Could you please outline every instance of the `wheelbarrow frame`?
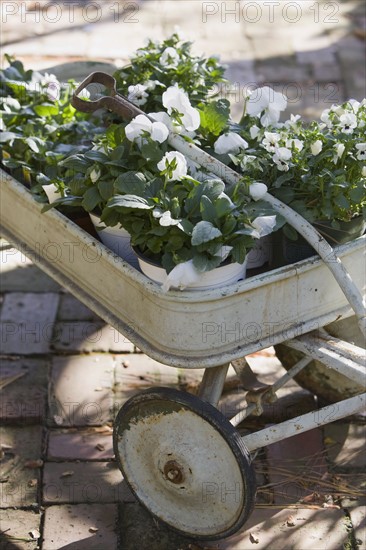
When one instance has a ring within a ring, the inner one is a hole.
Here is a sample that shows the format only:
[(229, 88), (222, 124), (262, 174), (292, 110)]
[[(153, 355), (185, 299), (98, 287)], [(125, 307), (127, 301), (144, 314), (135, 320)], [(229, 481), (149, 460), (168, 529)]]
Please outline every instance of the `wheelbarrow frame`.
[[(183, 368), (206, 368), (199, 396), (216, 406), (221, 395), (229, 363), (232, 362), (243, 381), (248, 367), (244, 362), (244, 356), (281, 342), (306, 353), (307, 359), (302, 368), (313, 358), (319, 360), (342, 373), (361, 387), (365, 383), (364, 350), (355, 346), (337, 346), (336, 340), (318, 333), (319, 329), (330, 323), (354, 315), (354, 309), (330, 272), (325, 262), (317, 256), (255, 276), (228, 286), (206, 291), (171, 291), (164, 293), (160, 286), (148, 279), (55, 209), (42, 214), (42, 206), (22, 184), (1, 169), (1, 234), (65, 288), (149, 356), (167, 365)], [(365, 236), (334, 249), (349, 274), (349, 285), (354, 293), (365, 293)], [(344, 401), (344, 405), (340, 405), (336, 416), (325, 409), (324, 423), (355, 413), (364, 407), (365, 394)], [(232, 421), (236, 425), (245, 414), (261, 411), (261, 401), (271, 398), (269, 392), (259, 392), (255, 410), (252, 405)], [(290, 422), (298, 424), (297, 433), (319, 425), (318, 419), (311, 420), (309, 413), (304, 420), (295, 419)], [(253, 449), (278, 440), (278, 431), (270, 437), (253, 443), (245, 437), (249, 448)], [(284, 383), (299, 372), (299, 365), (295, 365), (282, 379)], [(291, 431), (285, 427), (280, 438), (290, 436)]]

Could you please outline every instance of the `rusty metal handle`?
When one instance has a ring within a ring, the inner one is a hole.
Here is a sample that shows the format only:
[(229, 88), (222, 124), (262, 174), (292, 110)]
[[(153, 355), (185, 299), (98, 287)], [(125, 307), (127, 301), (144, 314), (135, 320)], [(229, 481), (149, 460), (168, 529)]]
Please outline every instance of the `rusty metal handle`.
[[(71, 102), (74, 108), (82, 112), (91, 113), (101, 108), (105, 108), (118, 114), (126, 121), (129, 121), (138, 115), (144, 113), (123, 96), (117, 93), (116, 86), (116, 80), (109, 74), (101, 72), (94, 72), (85, 79), (78, 87), (74, 93)], [(88, 101), (80, 98), (79, 95), (87, 86), (94, 83), (101, 84), (112, 93), (110, 96), (104, 96), (98, 100), (94, 101)]]

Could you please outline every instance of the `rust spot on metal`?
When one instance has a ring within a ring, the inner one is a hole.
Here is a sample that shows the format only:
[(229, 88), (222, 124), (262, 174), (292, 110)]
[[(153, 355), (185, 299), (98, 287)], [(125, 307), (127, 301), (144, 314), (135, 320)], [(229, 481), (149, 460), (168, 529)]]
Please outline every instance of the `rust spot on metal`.
[(174, 460), (170, 460), (165, 464), (164, 469), (164, 475), (167, 480), (175, 484), (181, 484), (184, 480), (184, 471), (182, 467), (178, 462)]

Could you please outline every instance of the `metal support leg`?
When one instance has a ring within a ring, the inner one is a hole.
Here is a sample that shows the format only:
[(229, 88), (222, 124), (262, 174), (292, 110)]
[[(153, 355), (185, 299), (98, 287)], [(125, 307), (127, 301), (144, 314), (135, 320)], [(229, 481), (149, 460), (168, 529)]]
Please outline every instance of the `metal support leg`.
[(255, 402), (248, 402), (248, 406), (243, 410), (236, 414), (230, 421), (233, 426), (237, 426), (247, 417), (251, 414), (258, 416), (263, 412), (261, 400), (264, 403), (273, 401), (273, 397), (276, 391), (284, 386), (288, 381), (292, 379), (311, 362), (311, 357), (305, 356), (278, 380), (271, 386), (268, 386), (268, 390), (258, 394), (259, 399)]
[(365, 408), (366, 394), (365, 393), (328, 406), (297, 417), (292, 419), (248, 435), (241, 437), (249, 451), (253, 451), (279, 441), (329, 423), (359, 412)]
[(202, 399), (217, 407), (220, 398), (222, 394), (223, 389), (227, 373), (229, 367), (229, 363), (222, 366), (210, 368), (205, 369), (202, 381), (200, 385), (198, 396)]
[(285, 342), (288, 346), (297, 350), (321, 362), (330, 368), (340, 373), (364, 388), (366, 380), (365, 359), (365, 350), (348, 343), (315, 331)]

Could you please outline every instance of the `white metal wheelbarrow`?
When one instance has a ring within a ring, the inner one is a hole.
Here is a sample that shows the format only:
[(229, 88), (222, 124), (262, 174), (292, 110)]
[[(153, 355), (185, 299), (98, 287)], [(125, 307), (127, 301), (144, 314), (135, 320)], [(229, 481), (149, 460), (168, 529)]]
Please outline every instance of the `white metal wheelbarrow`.
[[(365, 404), (365, 351), (359, 347), (330, 336), (323, 327), (338, 320), (356, 316), (361, 333), (365, 336), (365, 309), (361, 298), (365, 288), (365, 236), (333, 249), (302, 217), (268, 194), (264, 197), (318, 252), (318, 256), (252, 277), (228, 286), (199, 292), (171, 291), (167, 293), (57, 211), (41, 212), (43, 206), (34, 201), (27, 188), (2, 171), (2, 235), (25, 252), (46, 272), (151, 357), (165, 364), (188, 369), (205, 368), (198, 396), (167, 388), (148, 389), (132, 398), (121, 408), (114, 422), (114, 448), (117, 461), (126, 481), (137, 498), (154, 516), (182, 534), (204, 540), (224, 538), (236, 532), (247, 520), (254, 506), (256, 489), (251, 453), (270, 444), (361, 411)], [(305, 368), (312, 359), (318, 359), (332, 371), (340, 372), (356, 389), (356, 395), (320, 409), (244, 436), (239, 435), (236, 426), (250, 414), (260, 415), (263, 404), (276, 400), (276, 391)], [(306, 355), (271, 387), (261, 384), (255, 377), (245, 359), (246, 355), (279, 343), (302, 352)], [(230, 362), (247, 392), (242, 411), (229, 421), (217, 408)], [(241, 176), (203, 153), (177, 136), (171, 136), (170, 143), (198, 162), (204, 162), (230, 185)], [(120, 97), (116, 97), (130, 118), (140, 111)], [(101, 79), (98, 73), (88, 78), (80, 87), (77, 93), (89, 83)], [(89, 102), (90, 111), (97, 106)]]

